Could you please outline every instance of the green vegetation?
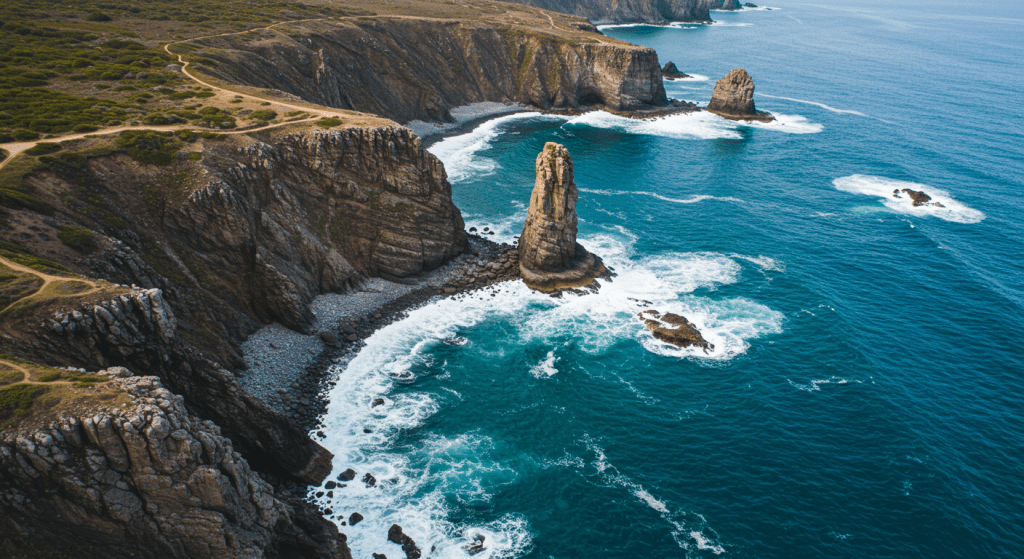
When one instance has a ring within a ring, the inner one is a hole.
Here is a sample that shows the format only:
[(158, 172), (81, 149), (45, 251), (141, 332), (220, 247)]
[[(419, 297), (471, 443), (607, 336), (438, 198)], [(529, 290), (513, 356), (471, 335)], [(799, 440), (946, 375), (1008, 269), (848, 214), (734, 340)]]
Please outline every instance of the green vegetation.
[(33, 147), (26, 150), (25, 153), (35, 156), (44, 155), (54, 153), (62, 149), (61, 145), (56, 143), (40, 142)]
[(0, 389), (0, 420), (4, 420), (13, 416), (24, 415), (30, 412), (33, 404), (36, 399), (47, 391), (46, 387), (28, 384), (16, 384)]
[(60, 232), (58, 235), (59, 240), (65, 245), (83, 254), (88, 254), (96, 250), (98, 246), (93, 232), (83, 227), (71, 225), (73, 226), (59, 226)]
[(118, 148), (140, 163), (158, 165), (162, 166), (171, 164), (174, 160), (174, 156), (180, 147), (179, 143), (174, 140), (172, 134), (152, 131), (126, 131), (121, 133), (116, 142)]
[(0, 310), (4, 309), (18, 300), (35, 292), (42, 286), (43, 282), (39, 277), (32, 274), (18, 272), (6, 266), (0, 265)]
[(0, 365), (0, 386), (6, 386), (23, 380), (24, 376), (20, 371)]
[(62, 376), (61, 373), (54, 371), (48, 372), (39, 376), (38, 381), (41, 382), (52, 382), (61, 379)]
[(335, 127), (343, 123), (341, 120), (333, 117), (323, 118), (317, 121), (316, 120), (316, 125), (325, 129)]
[(0, 241), (0, 256), (21, 265), (46, 274), (76, 277), (76, 275), (68, 269), (44, 258), (38, 257), (22, 247), (13, 243), (4, 241)]
[(258, 110), (251, 113), (248, 117), (250, 119), (265, 121), (270, 121), (274, 119), (278, 116), (276, 112), (271, 110)]

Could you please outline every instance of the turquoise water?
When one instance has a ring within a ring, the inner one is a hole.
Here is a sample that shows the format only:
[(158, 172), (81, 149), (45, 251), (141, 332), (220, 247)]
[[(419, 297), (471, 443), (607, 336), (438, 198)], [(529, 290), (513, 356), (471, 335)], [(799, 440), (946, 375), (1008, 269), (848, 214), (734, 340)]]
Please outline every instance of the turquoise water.
[[(460, 301), (442, 300), (379, 332), (342, 372), (330, 399), (324, 444), (336, 454), (335, 469), (374, 473), (377, 488), (350, 483), (322, 501), (336, 513), (359, 512), (368, 518), (355, 527), (343, 527), (358, 558), (377, 552), (401, 558), (399, 546), (385, 542), (387, 527), (397, 521), (431, 557), (462, 557), (474, 536), (486, 536), (483, 557), (722, 557), (754, 558), (1023, 557), (1024, 553), (1024, 356), (1024, 203), (1022, 197), (1024, 10), (1018, 3), (912, 3), (899, 8), (857, 0), (839, 9), (787, 1), (774, 10), (715, 13), (720, 25), (610, 28), (605, 33), (656, 50), (699, 79), (667, 83), (669, 95), (706, 104), (716, 79), (734, 67), (745, 67), (757, 82), (757, 106), (780, 117), (777, 124), (746, 126), (707, 115), (680, 115), (654, 121), (630, 121), (599, 112), (572, 119), (527, 114), (501, 118), (430, 148), (444, 161), (468, 226), (493, 228), (496, 240), (510, 242), (520, 231), (533, 182), (535, 157), (547, 140), (565, 144), (575, 158), (581, 242), (619, 272), (598, 294), (553, 300), (512, 284)], [(635, 314), (647, 307), (685, 315), (715, 344), (715, 351), (680, 350), (653, 340)], [(946, 207), (916, 208), (890, 195), (895, 187), (924, 190)], [(413, 372), (416, 380), (401, 384), (388, 374)]]

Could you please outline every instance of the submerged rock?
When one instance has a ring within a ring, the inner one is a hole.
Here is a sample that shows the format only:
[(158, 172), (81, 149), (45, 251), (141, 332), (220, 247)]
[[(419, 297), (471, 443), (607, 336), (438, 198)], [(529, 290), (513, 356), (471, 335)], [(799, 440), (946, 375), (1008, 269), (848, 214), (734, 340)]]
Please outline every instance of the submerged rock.
[(738, 68), (732, 70), (724, 77), (716, 82), (711, 100), (706, 110), (731, 120), (754, 120), (766, 122), (774, 121), (774, 117), (766, 112), (760, 112), (756, 110), (753, 98), (755, 88), (752, 78), (744, 69)]
[(689, 78), (690, 76), (678, 70), (677, 66), (673, 62), (669, 61), (665, 65), (661, 71), (664, 78), (671, 79), (678, 79)]
[(590, 253), (576, 242), (577, 230), (576, 206), (578, 191), (573, 178), (573, 164), (568, 150), (560, 144), (548, 142), (536, 160), (536, 179), (524, 228), (518, 245), (520, 273), (527, 286), (538, 291), (552, 293), (575, 288), (597, 289), (598, 285), (595, 278), (611, 279), (611, 274), (598, 257)]
[(702, 348), (706, 354), (715, 347), (706, 341), (696, 327), (683, 316), (672, 313), (661, 315), (656, 311), (648, 310), (638, 314), (644, 321), (646, 326), (656, 339), (666, 342), (681, 348), (694, 346)]

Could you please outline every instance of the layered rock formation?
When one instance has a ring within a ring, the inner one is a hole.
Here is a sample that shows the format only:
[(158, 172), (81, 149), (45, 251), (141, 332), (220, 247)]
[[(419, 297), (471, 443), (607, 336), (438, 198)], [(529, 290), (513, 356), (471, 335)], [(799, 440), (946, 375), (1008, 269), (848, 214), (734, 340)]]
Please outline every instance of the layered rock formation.
[(774, 120), (773, 116), (766, 112), (760, 112), (756, 110), (753, 98), (755, 86), (752, 79), (746, 71), (738, 68), (732, 70), (724, 77), (716, 82), (711, 100), (708, 105), (706, 110), (731, 120), (754, 120), (768, 122)]
[(560, 144), (548, 142), (536, 160), (536, 179), (524, 228), (519, 240), (519, 260), (521, 277), (530, 288), (546, 292), (557, 292), (564, 289), (597, 288), (596, 278), (610, 279), (611, 275), (599, 257), (593, 255), (576, 242), (577, 230), (576, 206), (578, 191), (574, 182), (572, 161), (568, 150)]
[(318, 104), (373, 113), (405, 123), (414, 120), (452, 122), (450, 109), (477, 102), (516, 102), (544, 109), (598, 106), (614, 110), (636, 110), (667, 105), (656, 51), (575, 31), (573, 41), (543, 31), (565, 32), (556, 26), (536, 31), (466, 22), (405, 19), (385, 22), (371, 21), (311, 22), (289, 25), (289, 33), (267, 31), (244, 42), (235, 36), (198, 41), (203, 56), (220, 62), (203, 70), (228, 81), (262, 88), (274, 88)]
[(672, 313), (661, 314), (653, 310), (648, 310), (638, 314), (656, 339), (666, 342), (681, 348), (690, 347), (699, 347), (706, 353), (714, 349), (713, 345), (706, 341), (696, 327), (683, 316)]
[(625, 23), (650, 23), (659, 24), (677, 21), (698, 22), (711, 21), (709, 9), (721, 7), (723, 0), (632, 0), (625, 2), (614, 0), (511, 0), (515, 2), (526, 4), (553, 11), (584, 17), (596, 24)]
[(169, 393), (156, 377), (132, 377), (126, 369), (114, 368), (99, 373), (113, 380), (103, 385), (75, 389), (109, 394), (87, 406), (60, 412), (47, 423), (4, 430), (0, 436), (0, 550), (6, 556), (61, 556), (87, 558), (241, 558), (270, 557), (351, 558), (344, 539), (330, 523), (297, 507), (254, 472), (216, 425), (188, 413), (182, 397)]

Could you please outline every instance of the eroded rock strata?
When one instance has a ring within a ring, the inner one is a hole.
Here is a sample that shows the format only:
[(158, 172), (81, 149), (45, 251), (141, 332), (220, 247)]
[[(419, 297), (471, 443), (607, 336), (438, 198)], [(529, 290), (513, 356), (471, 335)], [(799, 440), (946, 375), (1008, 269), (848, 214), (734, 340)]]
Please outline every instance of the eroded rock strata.
[(572, 160), (567, 148), (549, 141), (536, 159), (536, 181), (531, 196), (528, 214), (519, 242), (519, 261), (521, 277), (530, 288), (546, 292), (555, 292), (565, 289), (598, 287), (596, 278), (610, 279), (611, 275), (599, 257), (590, 253), (577, 242), (577, 221), (576, 206), (578, 191), (574, 181)]
[(616, 0), (512, 0), (518, 3), (527, 4), (553, 11), (584, 17), (597, 24), (624, 23), (647, 23), (662, 24), (677, 21), (706, 22), (711, 20), (710, 9), (719, 8), (723, 0), (632, 0), (628, 2), (620, 2)]
[(774, 121), (774, 117), (769, 113), (756, 110), (753, 98), (755, 87), (752, 79), (744, 69), (738, 68), (732, 70), (725, 76), (716, 82), (711, 100), (708, 105), (706, 110), (731, 120), (754, 120), (766, 122)]
[(451, 122), (451, 108), (478, 102), (516, 102), (542, 109), (600, 107), (621, 111), (667, 106), (656, 51), (602, 38), (597, 34), (582, 34), (574, 41), (544, 33), (544, 28), (532, 31), (467, 22), (408, 19), (385, 22), (373, 21), (312, 22), (291, 24), (289, 33), (267, 32), (243, 41), (235, 37), (213, 38), (197, 42), (202, 48), (198, 53), (219, 63), (203, 70), (224, 79), (256, 87), (277, 89), (326, 106), (369, 112), (405, 123), (414, 120)]
[(41, 556), (127, 558), (244, 558), (290, 556), (331, 559), (351, 558), (350, 552), (332, 524), (290, 501), (258, 476), (214, 423), (188, 412), (182, 396), (170, 393), (156, 377), (132, 377), (128, 370), (116, 367), (98, 373), (113, 381), (83, 390), (101, 391), (110, 396), (86, 407), (59, 413), (49, 423), (4, 430), (0, 436), (0, 495), (0, 533), (19, 533), (25, 548), (8, 547), (9, 540), (0, 537), (0, 550)]

